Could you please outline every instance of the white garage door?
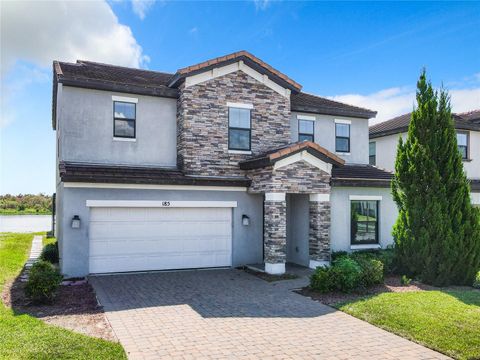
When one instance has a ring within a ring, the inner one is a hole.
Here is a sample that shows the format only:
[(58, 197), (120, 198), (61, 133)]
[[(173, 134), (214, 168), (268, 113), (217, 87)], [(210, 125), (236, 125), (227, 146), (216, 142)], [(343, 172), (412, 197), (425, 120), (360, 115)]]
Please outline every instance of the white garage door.
[(89, 233), (90, 243), (90, 273), (100, 273), (151, 270), (178, 269), (231, 266), (231, 208), (141, 208), (99, 207), (91, 208)]

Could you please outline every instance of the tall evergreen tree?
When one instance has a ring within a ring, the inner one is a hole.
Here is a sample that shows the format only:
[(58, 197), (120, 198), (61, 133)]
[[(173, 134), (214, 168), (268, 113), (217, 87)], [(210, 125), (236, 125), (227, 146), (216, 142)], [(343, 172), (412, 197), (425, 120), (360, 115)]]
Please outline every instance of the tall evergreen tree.
[(469, 184), (464, 171), (461, 156), (458, 150), (455, 130), (452, 118), (449, 97), (446, 91), (442, 89), (438, 94), (429, 83), (423, 70), (417, 85), (417, 107), (412, 113), (406, 141), (399, 139), (392, 190), (393, 196), (399, 210), (399, 215), (393, 230), (399, 264), (404, 271), (413, 276), (419, 276), (424, 282), (436, 285), (463, 284), (472, 284), (475, 272), (480, 269), (480, 212), (471, 205)]

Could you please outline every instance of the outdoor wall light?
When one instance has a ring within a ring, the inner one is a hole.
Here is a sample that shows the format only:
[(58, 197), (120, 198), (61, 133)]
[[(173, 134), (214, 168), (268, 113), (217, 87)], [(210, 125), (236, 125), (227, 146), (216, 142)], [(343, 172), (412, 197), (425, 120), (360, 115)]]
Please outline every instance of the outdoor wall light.
[(248, 216), (246, 215), (242, 215), (242, 225), (247, 226), (249, 226), (250, 222), (250, 220)]
[(80, 222), (80, 217), (78, 215), (74, 215), (72, 219), (71, 227), (75, 229), (76, 229), (80, 228), (81, 220)]

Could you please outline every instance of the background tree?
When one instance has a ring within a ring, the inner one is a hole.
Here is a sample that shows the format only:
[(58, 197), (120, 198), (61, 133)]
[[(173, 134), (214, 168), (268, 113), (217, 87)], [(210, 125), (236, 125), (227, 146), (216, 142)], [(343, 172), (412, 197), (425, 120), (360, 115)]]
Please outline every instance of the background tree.
[(457, 147), (456, 134), (452, 118), (449, 97), (446, 91), (442, 89), (439, 94), (433, 90), (431, 83), (427, 81), (425, 71), (422, 72), (417, 85), (417, 107), (412, 113), (407, 137), (405, 143), (400, 137), (397, 154), (394, 178), (392, 182), (392, 193), (399, 210), (399, 215), (393, 231), (397, 252), (397, 258), (400, 268), (411, 276), (419, 276), (424, 282), (436, 285), (461, 284), (472, 284), (475, 274), (480, 268), (480, 213), (471, 205), (469, 184), (463, 169), (462, 159)]

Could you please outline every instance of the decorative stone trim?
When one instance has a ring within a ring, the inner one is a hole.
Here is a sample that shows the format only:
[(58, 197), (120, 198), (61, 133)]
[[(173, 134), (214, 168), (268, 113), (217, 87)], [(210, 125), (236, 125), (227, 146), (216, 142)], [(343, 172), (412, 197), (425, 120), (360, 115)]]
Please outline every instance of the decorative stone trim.
[(265, 263), (265, 272), (269, 274), (276, 275), (284, 274), (285, 272), (285, 263), (277, 263), (273, 264), (271, 263)]
[(286, 201), (264, 201), (264, 260), (266, 264), (284, 264), (286, 260)]
[(331, 224), (330, 211), (331, 207), (329, 201), (309, 201), (309, 254), (311, 260), (321, 262), (330, 262), (330, 222)]
[(286, 197), (286, 194), (284, 193), (265, 193), (265, 201), (285, 201)]
[(310, 194), (309, 197), (309, 201), (311, 202), (315, 202), (330, 201), (330, 194)]

